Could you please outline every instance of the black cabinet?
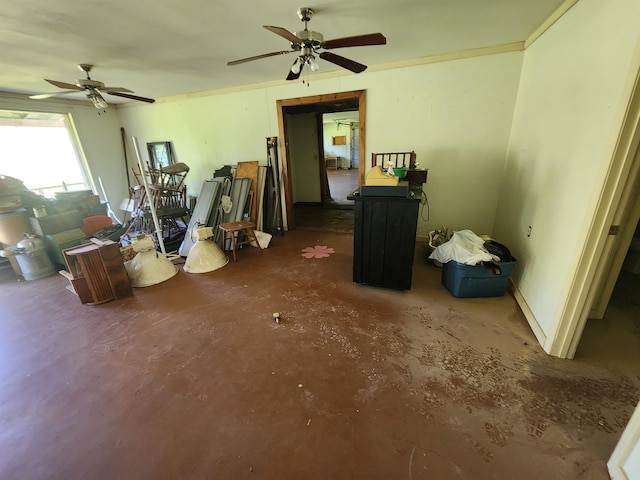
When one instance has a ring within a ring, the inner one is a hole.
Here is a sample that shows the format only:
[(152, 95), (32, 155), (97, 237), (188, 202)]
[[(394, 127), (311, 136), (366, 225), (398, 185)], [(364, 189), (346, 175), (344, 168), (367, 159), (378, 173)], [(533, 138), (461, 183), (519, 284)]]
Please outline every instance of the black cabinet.
[(364, 196), (355, 194), (349, 198), (355, 201), (353, 282), (402, 290), (411, 288), (418, 213), (420, 204), (420, 196), (394, 197)]

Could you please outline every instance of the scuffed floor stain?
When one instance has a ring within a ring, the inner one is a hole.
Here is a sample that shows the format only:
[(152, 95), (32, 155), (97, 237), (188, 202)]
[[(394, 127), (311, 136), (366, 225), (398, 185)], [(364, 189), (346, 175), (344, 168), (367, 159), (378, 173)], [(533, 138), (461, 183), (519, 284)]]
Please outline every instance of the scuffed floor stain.
[(429, 367), (431, 373), (435, 367), (439, 373), (428, 380), (428, 390), (431, 398), (439, 396), (445, 401), (453, 400), (471, 408), (488, 408), (509, 407), (511, 398), (512, 386), (505, 375), (507, 368), (499, 362), (498, 356), (494, 353), (481, 353), (469, 346), (463, 346), (458, 349), (446, 342), (439, 340), (430, 345), (423, 345), (421, 355), (418, 359), (421, 366)]
[[(594, 359), (593, 350), (573, 361), (549, 357), (540, 347), (513, 297), (456, 300), (441, 286), (440, 271), (416, 259), (412, 291), (399, 292), (356, 285), (351, 281), (351, 237), (299, 229), (282, 237), (275, 236), (267, 252), (243, 251), (241, 260), (202, 277), (183, 274), (119, 301), (89, 309), (67, 294), (61, 276), (0, 288), (2, 316), (2, 407), (0, 444), (6, 461), (0, 466), (1, 478), (43, 478), (56, 467), (56, 478), (122, 478), (133, 475), (139, 478), (249, 478), (484, 479), (607, 480), (606, 461), (636, 405), (640, 390), (639, 329), (620, 335), (628, 348)], [(309, 245), (331, 245), (336, 252), (318, 262), (300, 257), (301, 249)], [(12, 299), (24, 291), (25, 298), (38, 298), (45, 303), (37, 308), (32, 301), (19, 306)], [(602, 335), (610, 335), (605, 324), (595, 326)], [(281, 323), (274, 322), (272, 312), (281, 312)]]
[(529, 397), (527, 402), (523, 403), (523, 410), (529, 418), (536, 419), (538, 423), (545, 422), (572, 426), (579, 432), (594, 428), (606, 433), (612, 433), (618, 429), (621, 422), (619, 410), (637, 404), (639, 391), (637, 386), (625, 379), (615, 382), (610, 379), (598, 379), (581, 377), (573, 378), (562, 378), (546, 375), (536, 375), (528, 379), (519, 380), (520, 384)]
[(546, 422), (537, 420), (529, 420), (526, 425), (526, 430), (529, 435), (539, 438), (544, 434), (548, 427), (548, 425)]
[(487, 422), (485, 425), (485, 430), (492, 442), (499, 446), (505, 446), (509, 438), (513, 436), (513, 425), (506, 423), (496, 423)]
[[(355, 373), (350, 396), (351, 400), (364, 406), (393, 395), (409, 395), (409, 407), (426, 421), (435, 422), (443, 411), (450, 412), (447, 425), (461, 432), (470, 447), (484, 462), (491, 463), (502, 449), (528, 438), (551, 443), (560, 448), (566, 438), (582, 442), (598, 433), (612, 434), (624, 427), (638, 399), (640, 384), (621, 376), (619, 381), (605, 371), (600, 379), (596, 370), (588, 377), (576, 373), (575, 363), (559, 360), (542, 353), (531, 336), (500, 318), (499, 322), (487, 315), (477, 316), (473, 309), (450, 306), (438, 310), (420, 305), (408, 305), (401, 312), (385, 308), (384, 299), (354, 311), (348, 298), (332, 288), (328, 291), (309, 288), (309, 296), (289, 295), (298, 310), (314, 311), (302, 334), (317, 333), (310, 342), (317, 351), (343, 358), (350, 363), (343, 367)], [(515, 313), (506, 320), (515, 324), (523, 321), (521, 315)], [(304, 288), (304, 280), (297, 286)]]
[[(468, 312), (457, 313), (450, 307), (442, 318), (418, 308), (411, 311), (411, 318), (407, 320), (407, 328), (413, 340), (413, 349), (407, 356), (408, 371), (396, 366), (396, 371), (409, 381), (412, 394), (421, 401), (417, 409), (424, 417), (437, 418), (439, 411), (456, 409), (456, 414), (450, 417), (449, 424), (464, 431), (481, 431), (496, 448), (505, 448), (514, 440), (522, 441), (527, 436), (560, 445), (566, 437), (578, 441), (597, 437), (596, 433), (614, 434), (624, 427), (640, 396), (640, 384), (637, 379), (615, 374), (602, 369), (593, 369), (592, 375), (576, 374), (580, 369), (577, 363), (538, 354), (538, 348), (525, 341), (514, 343), (512, 337), (505, 342), (495, 342), (500, 335), (509, 334), (508, 328), (493, 325), (485, 319), (476, 319)], [(473, 435), (470, 441), (486, 461), (490, 461), (495, 453)], [(492, 330), (492, 335), (484, 342), (483, 330)], [(461, 325), (475, 323), (472, 330)]]

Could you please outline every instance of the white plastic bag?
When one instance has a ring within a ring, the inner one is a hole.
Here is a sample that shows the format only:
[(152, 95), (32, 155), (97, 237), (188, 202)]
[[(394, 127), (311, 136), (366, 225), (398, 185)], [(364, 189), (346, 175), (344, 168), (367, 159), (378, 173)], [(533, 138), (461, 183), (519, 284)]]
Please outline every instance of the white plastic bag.
[(491, 254), (484, 248), (484, 240), (470, 230), (463, 230), (455, 232), (449, 241), (436, 247), (429, 257), (430, 259), (445, 263), (452, 260), (467, 265), (475, 265), (481, 262), (500, 262), (499, 257)]

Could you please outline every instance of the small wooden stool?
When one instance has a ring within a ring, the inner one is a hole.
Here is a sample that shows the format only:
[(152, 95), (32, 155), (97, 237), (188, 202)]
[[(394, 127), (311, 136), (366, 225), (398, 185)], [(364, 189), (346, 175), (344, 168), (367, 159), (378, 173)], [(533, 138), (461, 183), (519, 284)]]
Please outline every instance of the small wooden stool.
[[(219, 227), (223, 232), (222, 239), (222, 246), (224, 251), (228, 232), (231, 236), (231, 243), (234, 262), (236, 261), (236, 247), (242, 245), (249, 244), (254, 241), (261, 254), (262, 250), (254, 231), (255, 225), (253, 222), (247, 221), (238, 221), (236, 222), (229, 222), (220, 224)], [(235, 237), (240, 235), (244, 235), (244, 239), (237, 241)]]

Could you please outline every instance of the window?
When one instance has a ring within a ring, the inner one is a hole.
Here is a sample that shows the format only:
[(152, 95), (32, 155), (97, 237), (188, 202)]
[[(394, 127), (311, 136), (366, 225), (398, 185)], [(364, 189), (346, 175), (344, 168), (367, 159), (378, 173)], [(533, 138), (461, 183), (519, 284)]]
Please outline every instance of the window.
[(160, 167), (166, 167), (174, 163), (171, 146), (171, 142), (154, 142), (152, 143), (147, 143), (147, 147), (151, 168), (156, 169), (160, 169)]
[(53, 197), (55, 192), (69, 190), (82, 190), (90, 188), (85, 171), (76, 153), (67, 123), (67, 116), (62, 114), (0, 110), (0, 145), (2, 149), (2, 161), (0, 165), (0, 174), (10, 176), (22, 181), (29, 190), (47, 197)]

